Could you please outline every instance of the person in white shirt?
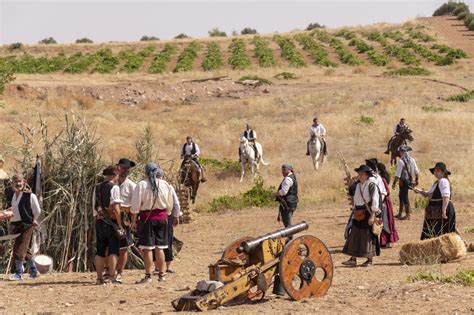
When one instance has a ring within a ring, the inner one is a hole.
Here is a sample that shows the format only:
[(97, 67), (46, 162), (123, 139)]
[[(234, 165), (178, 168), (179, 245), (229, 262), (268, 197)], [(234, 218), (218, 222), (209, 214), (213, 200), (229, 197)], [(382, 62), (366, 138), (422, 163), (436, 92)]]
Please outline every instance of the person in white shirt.
[(419, 193), (423, 196), (429, 198), (428, 204), (425, 210), (425, 217), (421, 236), (421, 240), (427, 239), (439, 236), (447, 233), (456, 232), (456, 222), (455, 209), (450, 199), (452, 194), (450, 182), (448, 177), (451, 173), (443, 162), (439, 162), (432, 168), (430, 168), (430, 172), (435, 176), (436, 180), (432, 186), (428, 191), (421, 189), (414, 188), (415, 193)]
[(354, 170), (358, 173), (359, 181), (354, 191), (353, 204), (352, 224), (342, 252), (352, 257), (347, 261), (342, 264), (352, 267), (357, 266), (356, 257), (363, 257), (367, 258), (366, 262), (360, 266), (366, 267), (371, 266), (373, 262), (373, 257), (380, 254), (380, 245), (377, 236), (372, 233), (371, 227), (375, 219), (381, 215), (380, 206), (380, 199), (379, 192), (377, 188), (377, 183), (373, 176), (372, 171), (367, 165), (362, 165)]
[(326, 130), (324, 126), (320, 123), (318, 123), (318, 119), (316, 116), (313, 120), (313, 124), (310, 126), (309, 131), (309, 139), (307, 143), (307, 150), (306, 155), (310, 156), (309, 147), (311, 139), (315, 136), (320, 138), (322, 141), (322, 146), (323, 154), (327, 156), (327, 145), (325, 137), (326, 135)]
[(389, 154), (391, 145), (394, 139), (401, 133), (403, 129), (408, 128), (408, 126), (406, 123), (406, 122), (405, 118), (401, 118), (399, 122), (393, 129), (393, 135), (388, 142), (387, 146), (387, 150), (383, 153), (388, 154)]
[[(399, 183), (399, 213), (395, 217), (401, 220), (409, 220), (411, 215), (410, 203), (409, 196), (409, 190), (418, 185), (419, 179), (419, 170), (415, 159), (408, 153), (411, 149), (408, 145), (403, 145), (399, 147), (398, 152), (400, 157), (401, 158), (397, 160), (397, 164), (395, 176), (392, 186), (392, 190), (395, 190), (398, 181)], [(403, 216), (403, 211), (404, 209), (407, 215)]]
[[(255, 130), (253, 130), (249, 124), (246, 124), (246, 128), (242, 134), (240, 135), (247, 139), (250, 145), (254, 150), (255, 154), (255, 157), (258, 161), (259, 157), (259, 153), (257, 148), (256, 145), (257, 134)], [(241, 150), (239, 146), (239, 162), (241, 162)]]
[(181, 166), (181, 170), (183, 167), (184, 163), (189, 156), (198, 168), (200, 172), (200, 179), (201, 183), (206, 181), (204, 174), (204, 170), (199, 161), (199, 157), (201, 152), (199, 146), (194, 142), (192, 137), (191, 136), (187, 136), (186, 141), (181, 150), (181, 159), (183, 159)]
[(292, 220), (293, 212), (296, 210), (298, 201), (298, 185), (295, 174), (294, 175), (292, 164), (286, 163), (282, 165), (281, 171), (284, 177), (277, 191), (272, 194), (280, 203), (279, 210), (278, 221), (282, 220), (284, 226), (287, 227), (292, 225)]
[(132, 195), (136, 185), (128, 176), (131, 170), (136, 164), (132, 161), (126, 158), (122, 158), (118, 161), (117, 165), (120, 170), (118, 178), (118, 183), (120, 190), (120, 194), (122, 201), (120, 206), (122, 222), (124, 228), (126, 232), (126, 237), (120, 241), (120, 248), (119, 257), (117, 265), (116, 281), (122, 281), (122, 272), (127, 264), (129, 248), (134, 244), (130, 229), (130, 210), (132, 199)]
[(37, 220), (41, 212), (41, 209), (36, 195), (30, 192), (26, 191), (26, 182), (21, 174), (17, 174), (12, 177), (12, 184), (14, 191), (11, 202), (11, 208), (7, 209), (8, 212), (12, 212), (13, 216), (11, 218), (10, 234), (20, 234), (15, 240), (13, 248), (13, 255), (15, 262), (16, 272), (10, 278), (10, 280), (15, 281), (22, 280), (22, 275), (24, 272), (24, 263), (26, 261), (30, 269), (30, 274), (29, 279), (37, 278), (39, 274), (36, 267), (34, 259), (34, 255), (30, 252), (29, 248), (34, 229), (38, 224)]
[(168, 237), (167, 224), (168, 214), (172, 214), (174, 226), (178, 225), (179, 221), (180, 211), (179, 207), (174, 207), (174, 201), (173, 196), (174, 188), (164, 180), (158, 178), (159, 168), (157, 164), (149, 162), (145, 167), (145, 179), (138, 183), (132, 195), (132, 203), (130, 211), (132, 220), (131, 225), (132, 230), (137, 231), (139, 239), (138, 243), (139, 248), (143, 250), (143, 256), (145, 267), (145, 277), (137, 282), (143, 284), (152, 282), (151, 275), (154, 266), (153, 259), (153, 249), (158, 248), (159, 271), (158, 280), (164, 282), (166, 264), (163, 250), (168, 247)]

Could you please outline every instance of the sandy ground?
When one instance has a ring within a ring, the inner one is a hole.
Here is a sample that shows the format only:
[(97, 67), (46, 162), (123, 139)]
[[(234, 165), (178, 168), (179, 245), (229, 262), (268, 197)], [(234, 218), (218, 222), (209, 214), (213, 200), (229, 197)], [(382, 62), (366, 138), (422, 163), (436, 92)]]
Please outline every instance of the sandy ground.
[[(249, 209), (238, 212), (230, 212), (217, 215), (204, 214), (196, 216), (194, 222), (177, 228), (176, 234), (185, 244), (175, 264), (177, 273), (167, 277), (166, 282), (158, 282), (155, 277), (151, 285), (138, 285), (133, 283), (142, 276), (142, 271), (125, 271), (123, 285), (94, 286), (95, 278), (94, 273), (50, 274), (34, 281), (12, 282), (0, 279), (0, 291), (2, 295), (0, 302), (0, 312), (83, 312), (92, 313), (169, 312), (174, 311), (170, 303), (175, 298), (185, 293), (201, 279), (207, 279), (207, 265), (217, 260), (225, 246), (234, 239), (243, 236), (257, 236), (279, 228), (275, 209)], [(327, 295), (322, 298), (292, 302), (286, 297), (268, 296), (260, 303), (224, 307), (213, 312), (250, 313), (273, 312), (284, 313), (317, 311), (325, 313), (361, 313), (390, 311), (390, 313), (449, 313), (468, 314), (474, 312), (474, 288), (457, 285), (416, 282), (411, 282), (407, 279), (421, 269), (427, 269), (449, 275), (474, 266), (474, 253), (469, 253), (462, 261), (430, 266), (402, 266), (398, 260), (398, 253), (402, 244), (419, 238), (422, 224), (422, 213), (418, 210), (411, 221), (396, 221), (401, 240), (391, 249), (382, 250), (381, 256), (375, 259), (375, 265), (370, 268), (345, 268), (340, 263), (348, 258), (340, 252), (344, 243), (343, 233), (348, 207), (327, 208), (321, 204), (316, 204), (312, 207), (300, 209), (296, 212), (294, 223), (305, 219), (310, 225), (309, 230), (300, 234), (310, 234), (318, 237), (327, 245), (334, 263), (334, 279)], [(460, 231), (469, 226), (474, 226), (474, 205), (458, 205), (458, 227)], [(474, 234), (464, 234), (465, 241), (474, 242)]]

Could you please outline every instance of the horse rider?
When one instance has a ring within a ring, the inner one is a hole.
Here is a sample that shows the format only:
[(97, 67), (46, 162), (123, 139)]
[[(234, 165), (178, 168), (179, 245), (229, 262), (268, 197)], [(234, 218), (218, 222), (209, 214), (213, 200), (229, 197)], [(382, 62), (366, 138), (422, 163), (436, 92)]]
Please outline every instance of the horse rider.
[(310, 138), (307, 143), (307, 150), (306, 155), (310, 156), (309, 147), (312, 138), (316, 136), (320, 138), (322, 142), (322, 150), (324, 155), (327, 155), (327, 146), (325, 138), (326, 134), (326, 130), (324, 126), (322, 124), (318, 123), (318, 119), (316, 116), (313, 120), (313, 124), (310, 127)]
[[(259, 157), (259, 153), (256, 147), (256, 143), (257, 135), (255, 130), (253, 130), (249, 124), (246, 124), (246, 130), (244, 130), (243, 135), (243, 137), (247, 139), (251, 147), (254, 149), (256, 161)], [(239, 146), (239, 162), (241, 162), (241, 157), (240, 159), (241, 153), (240, 147)]]
[(383, 153), (388, 154), (390, 153), (390, 148), (393, 141), (404, 129), (408, 128), (408, 126), (406, 123), (406, 122), (405, 118), (401, 118), (399, 122), (393, 129), (393, 135), (389, 141), (387, 145), (387, 150)]
[(206, 181), (204, 174), (204, 170), (199, 162), (200, 149), (198, 145), (194, 142), (192, 137), (187, 135), (186, 142), (183, 146), (181, 152), (181, 159), (183, 159), (183, 161), (181, 165), (181, 169), (183, 167), (185, 159), (185, 157), (190, 156), (192, 160), (197, 166), (199, 170), (200, 174), (200, 179), (201, 183)]
[(282, 165), (281, 171), (284, 177), (277, 191), (273, 193), (273, 197), (275, 197), (280, 204), (279, 209), (278, 221), (282, 220), (285, 227), (292, 226), (292, 216), (297, 207), (298, 199), (298, 185), (295, 174), (294, 175), (292, 164), (286, 163)]

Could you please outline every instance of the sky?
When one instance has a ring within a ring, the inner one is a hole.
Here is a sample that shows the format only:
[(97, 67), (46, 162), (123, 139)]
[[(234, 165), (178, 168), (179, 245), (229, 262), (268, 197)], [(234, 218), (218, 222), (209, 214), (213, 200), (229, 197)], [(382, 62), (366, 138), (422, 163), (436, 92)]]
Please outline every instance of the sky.
[[(216, 27), (230, 35), (234, 29), (239, 31), (246, 27), (256, 28), (259, 33), (285, 32), (304, 28), (310, 23), (316, 22), (331, 27), (372, 24), (379, 22), (397, 23), (420, 16), (431, 16), (434, 10), (444, 2), (436, 0), (374, 0), (370, 1), (356, 0), (318, 0), (294, 1), (246, 0), (242, 1), (228, 0), (213, 1), (189, 0), (162, 1), (156, 0), (120, 1), (114, 0), (91, 1), (65, 0), (48, 1), (32, 0), (28, 1), (0, 0), (0, 44), (9, 44), (15, 42), (34, 44), (46, 37), (52, 37), (60, 43), (69, 43), (86, 36), (96, 42), (123, 41), (137, 41), (144, 35), (155, 36), (161, 39), (170, 39), (182, 32), (193, 37), (206, 37), (208, 31)], [(465, 1), (470, 7), (474, 7), (474, 0)]]

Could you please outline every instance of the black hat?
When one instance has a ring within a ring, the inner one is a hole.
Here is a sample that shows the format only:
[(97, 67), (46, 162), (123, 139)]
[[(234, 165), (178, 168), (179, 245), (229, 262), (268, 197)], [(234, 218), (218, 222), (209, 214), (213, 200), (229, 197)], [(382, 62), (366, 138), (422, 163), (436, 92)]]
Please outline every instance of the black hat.
[(355, 168), (354, 171), (356, 171), (358, 173), (362, 173), (364, 172), (368, 174), (369, 176), (373, 176), (372, 173), (372, 172), (371, 168), (366, 165), (360, 165), (359, 168)]
[(376, 158), (369, 158), (371, 159), (366, 159), (365, 161), (367, 166), (371, 168), (374, 172), (377, 172), (378, 171), (377, 167), (378, 161)]
[(123, 168), (127, 168), (127, 169), (135, 167), (136, 163), (126, 158), (121, 158), (118, 162), (117, 164), (123, 167)]
[(107, 176), (115, 176), (116, 174), (116, 169), (115, 167), (111, 165), (112, 166), (108, 166), (103, 170), (102, 175)]
[(445, 173), (448, 175), (451, 175), (451, 173), (447, 168), (445, 163), (441, 162), (437, 162), (435, 166), (434, 167), (429, 169), (432, 174), (434, 174), (435, 169), (440, 169)]

